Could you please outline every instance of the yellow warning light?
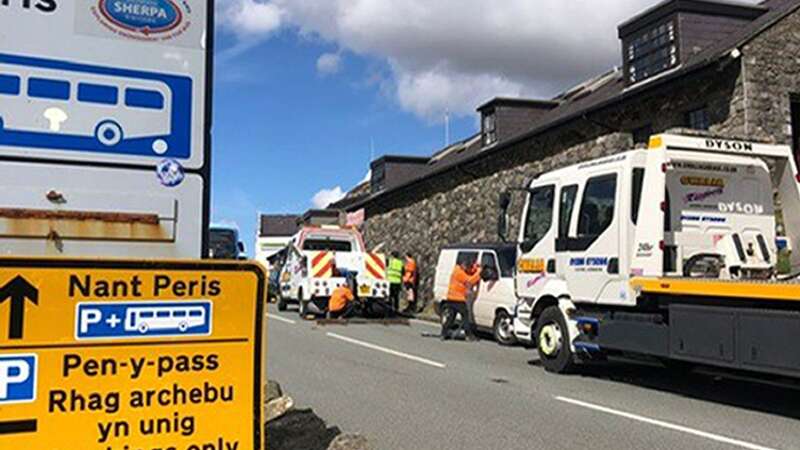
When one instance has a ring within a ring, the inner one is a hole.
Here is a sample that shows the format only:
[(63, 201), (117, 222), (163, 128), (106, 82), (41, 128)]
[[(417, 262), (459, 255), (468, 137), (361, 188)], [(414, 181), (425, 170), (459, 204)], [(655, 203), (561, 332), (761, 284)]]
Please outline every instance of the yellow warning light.
[(660, 135), (658, 136), (654, 136), (650, 138), (648, 148), (651, 149), (658, 149), (662, 147), (663, 145), (663, 139)]

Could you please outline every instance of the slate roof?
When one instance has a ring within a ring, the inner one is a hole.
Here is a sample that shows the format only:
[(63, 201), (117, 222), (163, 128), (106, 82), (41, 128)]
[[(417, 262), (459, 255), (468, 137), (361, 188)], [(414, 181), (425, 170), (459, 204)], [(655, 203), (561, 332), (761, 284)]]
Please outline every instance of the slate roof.
[(260, 218), (259, 237), (283, 237), (292, 236), (297, 232), (300, 216), (296, 215), (270, 215), (262, 214)]
[[(626, 86), (621, 69), (616, 68), (578, 85), (553, 98), (559, 105), (531, 124), (530, 131), (496, 145), (483, 148), (480, 135), (473, 136), (440, 151), (434, 154), (425, 170), (420, 170), (417, 176), (392, 188), (365, 196), (347, 205), (348, 210), (360, 208), (377, 199), (395, 191), (406, 189), (415, 184), (442, 174), (460, 165), (501, 152), (520, 142), (533, 138), (592, 112), (614, 105), (704, 68), (730, 55), (731, 51), (742, 46), (800, 7), (800, 0), (766, 0), (758, 4), (767, 10), (764, 14), (723, 39), (694, 54), (688, 55), (681, 65), (651, 78), (630, 86)], [(654, 8), (669, 3), (675, 0), (666, 0)], [(727, 1), (717, 1), (721, 4), (732, 3)]]

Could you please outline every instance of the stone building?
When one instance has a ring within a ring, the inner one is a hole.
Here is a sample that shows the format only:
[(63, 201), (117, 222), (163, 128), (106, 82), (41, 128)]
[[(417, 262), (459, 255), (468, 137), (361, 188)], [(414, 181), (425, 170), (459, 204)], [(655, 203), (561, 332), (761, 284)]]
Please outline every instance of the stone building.
[[(647, 142), (650, 135), (675, 128), (699, 129), (722, 135), (791, 144), (800, 149), (800, 0), (767, 0), (757, 5), (705, 0), (666, 0), (619, 26), (622, 54), (622, 65), (548, 100), (495, 99), (480, 107), (481, 132), (427, 158), (385, 157), (372, 163), (373, 182), (360, 185), (335, 206), (351, 212), (364, 210), (366, 219), (362, 226), (369, 245), (412, 252), (420, 260), (422, 297), (430, 301), (433, 272), (440, 247), (457, 242), (496, 241), (497, 205), (498, 193), (509, 187), (522, 186), (531, 176), (577, 162), (627, 150)], [(511, 206), (512, 229), (516, 229), (524, 198), (518, 197)]]

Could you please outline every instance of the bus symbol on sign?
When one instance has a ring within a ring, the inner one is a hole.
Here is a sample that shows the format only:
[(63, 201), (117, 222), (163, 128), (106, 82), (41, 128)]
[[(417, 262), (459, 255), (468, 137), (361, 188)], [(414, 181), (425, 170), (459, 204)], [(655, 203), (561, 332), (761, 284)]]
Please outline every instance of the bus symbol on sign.
[(26, 355), (0, 355), (0, 405), (16, 403), (27, 403), (35, 401), (36, 393), (37, 356), (32, 354)]
[(206, 336), (211, 334), (212, 322), (212, 308), (210, 300), (197, 302), (118, 302), (96, 303), (78, 303), (76, 311), (76, 339), (132, 338), (174, 336)]
[(71, 62), (5, 54), (0, 53), (0, 146), (54, 150), (80, 151), (93, 153), (185, 159), (190, 158), (191, 146), (192, 80), (188, 77), (80, 64)]

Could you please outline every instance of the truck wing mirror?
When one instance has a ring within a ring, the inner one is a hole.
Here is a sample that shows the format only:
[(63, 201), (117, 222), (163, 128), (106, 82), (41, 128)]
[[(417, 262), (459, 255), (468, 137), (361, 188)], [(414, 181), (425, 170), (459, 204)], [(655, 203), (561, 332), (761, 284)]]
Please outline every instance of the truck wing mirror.
[(497, 229), (498, 236), (502, 242), (507, 242), (508, 230), (508, 209), (511, 202), (511, 197), (508, 191), (501, 193), (499, 199), (499, 211)]

